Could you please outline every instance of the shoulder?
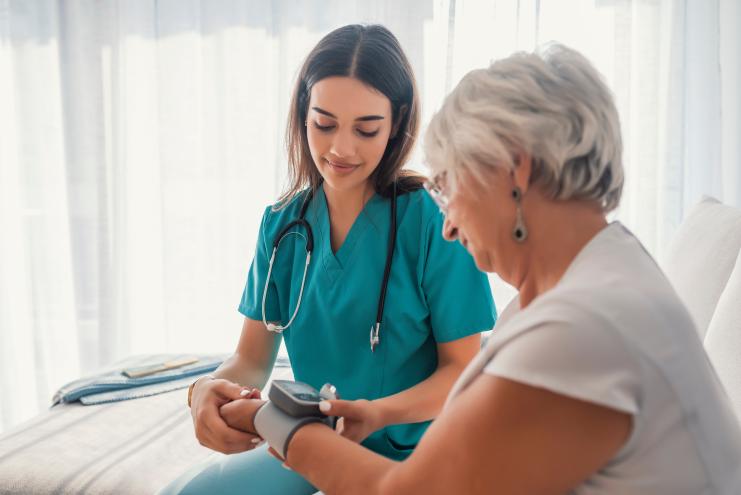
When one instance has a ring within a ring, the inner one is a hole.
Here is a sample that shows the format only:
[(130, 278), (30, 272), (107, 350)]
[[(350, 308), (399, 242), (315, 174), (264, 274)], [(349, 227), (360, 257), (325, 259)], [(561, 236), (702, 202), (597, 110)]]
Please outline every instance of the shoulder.
[(405, 205), (405, 211), (404, 216), (412, 218), (424, 229), (430, 228), (431, 224), (438, 224), (442, 225), (443, 217), (437, 205), (425, 189), (418, 189), (404, 194), (399, 197), (400, 204), (403, 201)]
[(290, 222), (298, 218), (299, 214), (304, 202), (307, 198), (308, 190), (304, 190), (292, 198), (282, 202), (277, 202), (265, 208), (261, 224), (261, 229), (264, 235), (271, 237), (277, 234), (279, 230)]
[(598, 240), (579, 254), (549, 299), (573, 306), (577, 306), (601, 319), (612, 323), (620, 332), (636, 341), (644, 340), (647, 333), (669, 337), (665, 332), (667, 328), (672, 328), (671, 333), (674, 337), (682, 333), (688, 333), (694, 338), (694, 327), (691, 318), (671, 285), (651, 255), (647, 252), (638, 239), (620, 224), (609, 226)]
[(595, 339), (601, 339), (603, 334), (609, 334), (615, 322), (605, 317), (602, 311), (593, 304), (583, 304), (587, 295), (578, 290), (566, 289), (554, 289), (548, 293), (544, 294), (536, 299), (526, 308), (516, 312), (502, 321), (503, 333), (510, 333), (510, 339), (519, 334), (524, 334), (544, 328), (559, 328), (558, 334), (565, 332), (571, 333), (567, 340), (578, 342)]
[(604, 319), (601, 314), (589, 311), (584, 306), (560, 299), (552, 300), (545, 299), (528, 307), (515, 315), (491, 336), (487, 344), (491, 358), (484, 367), (485, 373), (510, 379), (557, 393), (631, 413), (638, 412), (636, 398), (641, 387), (643, 354), (613, 323)]
[[(592, 292), (585, 291), (580, 288), (557, 287), (533, 300), (529, 306), (521, 310), (508, 308), (489, 340), (498, 354), (504, 352), (511, 353), (514, 359), (544, 363), (551, 359), (557, 359), (569, 362), (576, 360), (585, 363), (586, 354), (597, 359), (590, 364), (621, 356), (624, 360), (629, 354), (638, 357), (641, 353), (623, 327), (626, 323), (620, 315), (631, 311), (617, 298), (602, 300)], [(512, 304), (519, 304), (516, 299)]]
[(428, 214), (439, 212), (439, 209), (429, 194), (424, 188), (421, 188), (410, 192), (405, 193), (399, 197), (402, 198), (406, 198), (410, 206)]
[(517, 362), (530, 362), (535, 366), (560, 366), (585, 373), (593, 373), (597, 370), (619, 369), (623, 366), (636, 371), (640, 362), (659, 362), (662, 356), (680, 355), (689, 349), (688, 343), (695, 337), (692, 326), (681, 307), (663, 291), (646, 291), (636, 287), (642, 285), (639, 279), (626, 280), (619, 276), (611, 277), (597, 273), (594, 282), (559, 286), (538, 298), (525, 308), (504, 321), (490, 339), (498, 341), (497, 354), (508, 354), (511, 359), (500, 359), (499, 364), (510, 366)]

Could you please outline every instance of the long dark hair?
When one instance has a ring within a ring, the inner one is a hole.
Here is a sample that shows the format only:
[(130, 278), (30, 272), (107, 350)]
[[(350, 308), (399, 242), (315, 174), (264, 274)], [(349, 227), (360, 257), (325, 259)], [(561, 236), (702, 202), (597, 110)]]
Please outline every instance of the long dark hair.
[(376, 192), (384, 196), (390, 196), (392, 183), (396, 182), (397, 194), (401, 194), (418, 189), (422, 186), (422, 177), (402, 168), (410, 154), (417, 136), (419, 124), (419, 101), (412, 68), (397, 39), (388, 29), (380, 25), (354, 25), (340, 27), (326, 35), (308, 55), (299, 73), (292, 96), (286, 132), (286, 142), (289, 166), (289, 182), (279, 201), (280, 208), (308, 187), (315, 191), (321, 183), (322, 179), (311, 157), (306, 130), (306, 124), (310, 96), (313, 85), (326, 78), (336, 76), (352, 77), (379, 91), (390, 100), (392, 109), (392, 128), (396, 130), (390, 137), (382, 159), (370, 177)]

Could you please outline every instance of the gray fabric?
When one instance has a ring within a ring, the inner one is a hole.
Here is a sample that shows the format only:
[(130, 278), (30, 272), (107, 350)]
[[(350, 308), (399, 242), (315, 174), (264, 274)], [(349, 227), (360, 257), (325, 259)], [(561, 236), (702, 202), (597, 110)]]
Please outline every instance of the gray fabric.
[(254, 423), (255, 429), (259, 435), (285, 459), (286, 455), (286, 448), (293, 434), (301, 427), (307, 424), (315, 422), (320, 422), (329, 425), (330, 419), (328, 418), (323, 419), (311, 416), (298, 418), (290, 415), (284, 412), (271, 402), (267, 402), (264, 406), (259, 409), (254, 418)]
[[(186, 405), (186, 390), (177, 390), (170, 392), (133, 400), (97, 405), (63, 404), (43, 413), (32, 420), (0, 436), (0, 494), (60, 494), (73, 493), (126, 495), (154, 493), (195, 463), (203, 461), (213, 452), (200, 445), (194, 436), (189, 410)], [(273, 373), (273, 378), (291, 379), (290, 369), (280, 368)]]

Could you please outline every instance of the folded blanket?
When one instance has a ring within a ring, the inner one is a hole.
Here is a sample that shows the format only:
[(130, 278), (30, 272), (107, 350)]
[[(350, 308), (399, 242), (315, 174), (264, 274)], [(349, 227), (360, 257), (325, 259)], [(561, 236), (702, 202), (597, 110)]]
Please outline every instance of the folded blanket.
[[(97, 393), (91, 393), (81, 396), (78, 400), (84, 405), (93, 405), (145, 397), (164, 393), (180, 389), (185, 389), (197, 378), (195, 374), (189, 374), (179, 378), (171, 378), (166, 381), (162, 381), (146, 385), (138, 385), (127, 388), (119, 389)], [(290, 368), (290, 363), (287, 357), (282, 356), (278, 356), (275, 365), (275, 369), (284, 368)], [(216, 368), (222, 362), (224, 357), (216, 358), (219, 362), (212, 368), (199, 373), (202, 375)], [(205, 363), (209, 361), (202, 357), (198, 360)], [(69, 400), (62, 400), (62, 402), (69, 402)], [(155, 363), (162, 362), (154, 360)]]
[(140, 398), (164, 393), (180, 389), (186, 389), (197, 377), (193, 375), (174, 380), (156, 383), (149, 385), (142, 385), (129, 388), (85, 395), (79, 398), (80, 403), (84, 405), (94, 405)]
[[(184, 355), (164, 354), (155, 355), (137, 356), (127, 359), (117, 364), (110, 370), (76, 380), (61, 387), (53, 396), (52, 405), (74, 402), (79, 400), (84, 404), (95, 404), (146, 396), (186, 387), (195, 377), (215, 370), (224, 360), (227, 355), (192, 355), (199, 360), (187, 365), (145, 376), (133, 378), (125, 376), (122, 371), (129, 368), (138, 367), (182, 359), (189, 356)], [(157, 388), (153, 385), (164, 383), (168, 384)], [(80, 400), (84, 397), (89, 397), (84, 401)]]

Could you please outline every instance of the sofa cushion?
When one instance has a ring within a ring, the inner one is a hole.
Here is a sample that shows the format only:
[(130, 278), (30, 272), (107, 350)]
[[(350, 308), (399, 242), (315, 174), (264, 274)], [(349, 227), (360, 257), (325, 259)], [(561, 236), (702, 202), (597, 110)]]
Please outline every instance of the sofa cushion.
[(685, 219), (668, 247), (662, 266), (694, 320), (701, 338), (704, 337), (720, 296), (724, 289), (735, 264), (741, 245), (741, 210), (725, 205), (710, 197), (706, 197), (693, 208)]
[(734, 269), (719, 300), (705, 339), (705, 348), (730, 398), (737, 416), (741, 419), (741, 253), (739, 253)]

